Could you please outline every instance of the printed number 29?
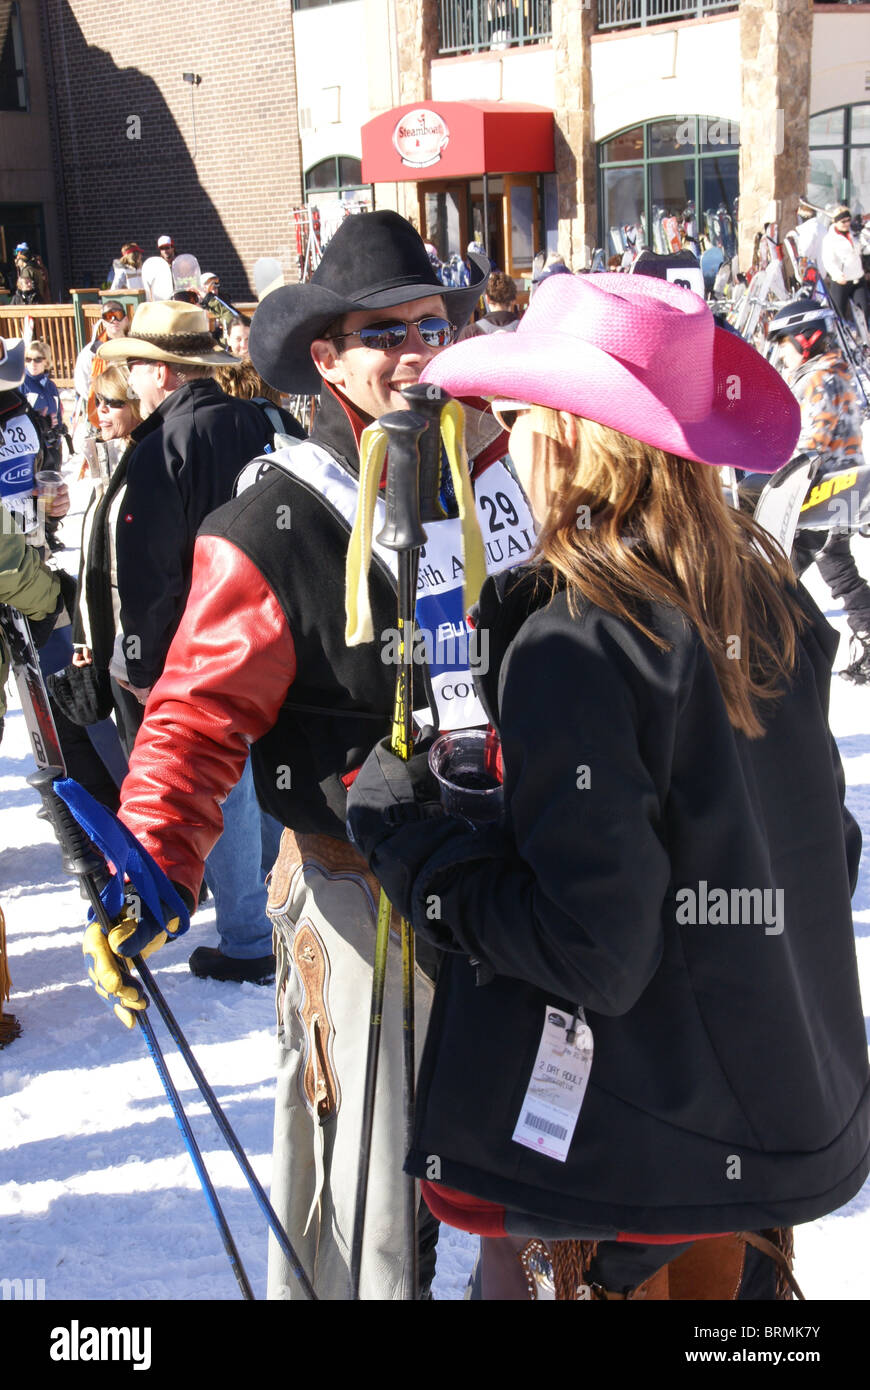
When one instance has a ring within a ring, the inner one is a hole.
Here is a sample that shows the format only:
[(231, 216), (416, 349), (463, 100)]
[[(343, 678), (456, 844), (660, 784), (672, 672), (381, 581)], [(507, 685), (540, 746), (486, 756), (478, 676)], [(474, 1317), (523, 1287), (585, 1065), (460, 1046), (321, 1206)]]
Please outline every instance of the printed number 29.
[(505, 525), (504, 521), (496, 519), (499, 510), (504, 513), (508, 524), (513, 526), (518, 524), (519, 518), (515, 505), (505, 493), (498, 491), (493, 496), (483, 495), (480, 500), (482, 510), (488, 512), (490, 534), (503, 530)]

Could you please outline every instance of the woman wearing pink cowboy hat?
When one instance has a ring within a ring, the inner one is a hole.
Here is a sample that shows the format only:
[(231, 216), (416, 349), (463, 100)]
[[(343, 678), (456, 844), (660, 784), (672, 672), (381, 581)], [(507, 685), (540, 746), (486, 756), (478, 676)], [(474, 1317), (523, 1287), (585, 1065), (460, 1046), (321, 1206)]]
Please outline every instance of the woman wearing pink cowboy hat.
[(488, 396), (510, 433), (510, 453), (540, 525), (535, 562), (484, 584), (476, 620), (489, 639), (490, 666), (479, 685), (503, 747), (505, 823), (476, 830), (442, 812), (422, 754), (403, 765), (379, 748), (368, 758), (350, 794), (349, 828), (397, 907), (444, 953), (419, 1081), (416, 1131), (405, 1169), (421, 1178), (427, 1204), (444, 1221), (483, 1235), (482, 1297), (524, 1298), (550, 1270), (559, 1298), (789, 1298), (791, 1226), (828, 1214), (855, 1195), (870, 1169), (870, 1078), (849, 905), (861, 838), (844, 804), (841, 766), (827, 726), (828, 683), (836, 638), (769, 537), (725, 503), (715, 464), (774, 470), (792, 455), (799, 413), (773, 369), (741, 340), (716, 328), (706, 304), (690, 292), (660, 281), (605, 274), (549, 280), (537, 293), (516, 334), (467, 340), (433, 359), (424, 376), (458, 395)]

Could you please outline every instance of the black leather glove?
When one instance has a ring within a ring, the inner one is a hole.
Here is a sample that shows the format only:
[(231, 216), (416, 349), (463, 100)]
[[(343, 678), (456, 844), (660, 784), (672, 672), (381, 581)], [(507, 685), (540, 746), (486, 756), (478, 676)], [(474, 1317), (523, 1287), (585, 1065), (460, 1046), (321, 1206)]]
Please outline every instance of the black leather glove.
[(71, 665), (47, 678), (46, 684), (52, 698), (67, 717), (77, 725), (92, 725), (109, 716), (114, 708), (108, 672), (99, 669), (92, 663), (84, 666)]
[(421, 867), (446, 840), (465, 829), (461, 823), (446, 815), (441, 807), (437, 782), (428, 766), (428, 751), (432, 741), (431, 736), (422, 736), (412, 757), (407, 763), (390, 751), (388, 740), (381, 741), (370, 753), (348, 793), (347, 826), (349, 837), (364, 856), (396, 909), (407, 917), (409, 912), (414, 882)]

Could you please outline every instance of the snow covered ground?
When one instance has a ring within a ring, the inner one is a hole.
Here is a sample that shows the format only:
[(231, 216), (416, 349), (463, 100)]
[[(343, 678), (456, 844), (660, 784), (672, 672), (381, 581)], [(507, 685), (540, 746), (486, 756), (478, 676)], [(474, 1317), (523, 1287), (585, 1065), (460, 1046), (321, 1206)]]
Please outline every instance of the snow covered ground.
[[(127, 1032), (95, 994), (85, 974), (80, 945), (85, 908), (76, 885), (65, 875), (51, 831), (36, 815), (40, 801), (25, 781), (34, 764), (13, 687), (0, 753), (0, 898), (6, 917), (13, 995), (6, 1009), (20, 1020), (23, 1035), (0, 1054), (0, 1279), (43, 1279), (45, 1300), (237, 1299), (238, 1288), (156, 1073), (138, 1030)], [(265, 1186), (269, 1180), (273, 1086), (273, 1003), (270, 989), (195, 979), (186, 961), (196, 944), (214, 944), (213, 912), (199, 912), (185, 941), (156, 955), (152, 963), (157, 979)], [(808, 1298), (854, 1300), (870, 1297), (870, 1183), (846, 1208), (797, 1231), (796, 1274)], [(266, 1224), (154, 1010), (152, 1016), (257, 1297), (265, 1296)], [(870, 846), (870, 689), (833, 681), (831, 720), (845, 765), (849, 803)], [(474, 1239), (445, 1228), (440, 1242), (436, 1298), (461, 1299), (474, 1256)], [(865, 853), (853, 907), (864, 1002), (870, 1015), (870, 855)], [(65, 539), (75, 545), (87, 484), (74, 488), (74, 511), (65, 524)], [(808, 584), (836, 626), (846, 627), (814, 569)], [(854, 549), (863, 572), (870, 577), (870, 541), (857, 540)], [(60, 556), (66, 568), (75, 569), (78, 559), (71, 549)], [(845, 637), (838, 664), (848, 659)]]

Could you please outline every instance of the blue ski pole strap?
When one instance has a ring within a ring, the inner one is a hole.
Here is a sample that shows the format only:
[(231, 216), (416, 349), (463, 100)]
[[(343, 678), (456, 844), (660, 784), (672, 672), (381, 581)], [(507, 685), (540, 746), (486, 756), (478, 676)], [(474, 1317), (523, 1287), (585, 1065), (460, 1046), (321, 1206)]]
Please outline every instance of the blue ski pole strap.
[[(124, 944), (124, 955), (139, 954), (171, 918), (179, 918), (179, 926), (173, 937), (188, 931), (190, 921), (188, 909), (172, 883), (128, 828), (72, 778), (55, 780), (54, 788), (84, 831), (114, 867), (114, 873), (100, 893), (100, 898), (110, 917), (114, 919), (121, 913), (125, 900), (125, 876), (140, 901), (139, 928)], [(94, 914), (91, 908), (87, 920), (93, 920)]]

